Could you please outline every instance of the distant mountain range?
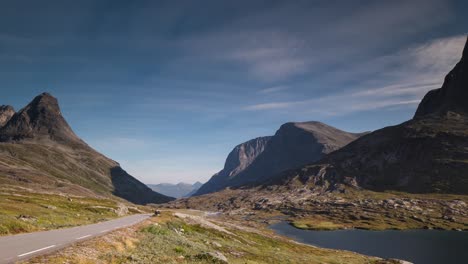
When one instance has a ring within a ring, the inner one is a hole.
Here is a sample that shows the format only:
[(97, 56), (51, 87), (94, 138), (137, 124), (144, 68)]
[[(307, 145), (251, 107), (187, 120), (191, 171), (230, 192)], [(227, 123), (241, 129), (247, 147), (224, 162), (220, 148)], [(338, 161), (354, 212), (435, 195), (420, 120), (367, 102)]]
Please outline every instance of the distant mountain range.
[(24, 108), (17, 112), (10, 106), (0, 106), (0, 188), (26, 188), (35, 192), (42, 192), (95, 197), (111, 197), (124, 199), (137, 204), (158, 203), (170, 201), (174, 199), (155, 192), (124, 171), (119, 164), (94, 150), (76, 135), (64, 118), (61, 113), (57, 99), (46, 92), (36, 97)]
[(195, 195), (200, 195), (217, 191), (230, 187), (250, 186), (264, 183), (269, 180), (271, 176), (287, 170), (299, 167), (318, 160), (328, 153), (332, 152), (346, 145), (366, 133), (351, 133), (343, 131), (319, 122), (301, 122), (299, 123), (287, 123), (281, 126), (274, 136), (270, 137), (262, 137), (251, 140), (236, 146), (227, 157), (224, 168), (216, 174), (195, 193)]
[(154, 184), (148, 184), (148, 185), (152, 190), (165, 195), (176, 198), (189, 197), (195, 193), (203, 184), (201, 182), (197, 182), (193, 184), (190, 184), (181, 182), (177, 184), (166, 183)]

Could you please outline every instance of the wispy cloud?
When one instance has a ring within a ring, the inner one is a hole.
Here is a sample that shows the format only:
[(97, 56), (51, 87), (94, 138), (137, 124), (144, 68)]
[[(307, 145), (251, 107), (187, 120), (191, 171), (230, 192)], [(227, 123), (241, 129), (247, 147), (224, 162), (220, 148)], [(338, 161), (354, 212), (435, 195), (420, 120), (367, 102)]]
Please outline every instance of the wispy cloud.
[(259, 92), (257, 93), (264, 94), (269, 94), (278, 92), (290, 89), (290, 87), (289, 86), (281, 85), (279, 86), (275, 86), (266, 88), (259, 90)]
[[(328, 115), (344, 115), (352, 112), (372, 110), (381, 108), (413, 105), (418, 104), (426, 92), (441, 87), (444, 77), (460, 58), (466, 35), (441, 39), (437, 39), (421, 45), (400, 51), (391, 55), (381, 57), (357, 66), (349, 71), (359, 74), (366, 69), (373, 72), (378, 72), (374, 78), (366, 79), (363, 83), (368, 88), (358, 88), (348, 87), (341, 92), (308, 99), (285, 101), (266, 102), (245, 106), (242, 110), (253, 111), (258, 111), (292, 109), (298, 110), (308, 108), (314, 108), (313, 112)], [(335, 73), (337, 78), (340, 73)], [(349, 75), (348, 71), (344, 74)]]
[(274, 102), (268, 103), (258, 104), (247, 106), (242, 109), (247, 110), (251, 110), (255, 111), (258, 110), (262, 110), (281, 109), (288, 108), (299, 105), (303, 104), (308, 101), (293, 101), (289, 102)]

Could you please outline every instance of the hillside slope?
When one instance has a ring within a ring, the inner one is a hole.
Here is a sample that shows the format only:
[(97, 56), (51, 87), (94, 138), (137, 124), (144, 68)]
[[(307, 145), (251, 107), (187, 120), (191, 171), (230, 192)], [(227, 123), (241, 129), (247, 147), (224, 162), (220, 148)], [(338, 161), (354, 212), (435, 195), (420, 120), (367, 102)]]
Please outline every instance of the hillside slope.
[(90, 147), (76, 135), (61, 114), (57, 100), (49, 94), (43, 93), (35, 98), (32, 102), (18, 112), (13, 114), (7, 123), (0, 130), (0, 189), (25, 188), (35, 192), (54, 193), (94, 197), (119, 197), (137, 204), (158, 203), (170, 201), (172, 198), (156, 193), (123, 170), (118, 163), (99, 153)]

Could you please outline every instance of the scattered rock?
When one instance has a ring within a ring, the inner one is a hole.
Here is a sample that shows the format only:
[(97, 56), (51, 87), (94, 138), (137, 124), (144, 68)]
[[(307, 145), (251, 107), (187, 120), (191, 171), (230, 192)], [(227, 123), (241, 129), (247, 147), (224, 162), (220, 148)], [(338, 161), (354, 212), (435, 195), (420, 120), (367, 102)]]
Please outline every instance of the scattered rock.
[(21, 214), (16, 218), (22, 221), (29, 222), (33, 222), (37, 221), (37, 218), (33, 216), (25, 215)]
[(223, 246), (221, 244), (215, 241), (211, 242), (212, 245), (216, 247), (220, 248)]
[(199, 254), (195, 256), (195, 258), (208, 261), (212, 263), (226, 264), (228, 263), (228, 259), (221, 253), (216, 251), (217, 252), (208, 252)]

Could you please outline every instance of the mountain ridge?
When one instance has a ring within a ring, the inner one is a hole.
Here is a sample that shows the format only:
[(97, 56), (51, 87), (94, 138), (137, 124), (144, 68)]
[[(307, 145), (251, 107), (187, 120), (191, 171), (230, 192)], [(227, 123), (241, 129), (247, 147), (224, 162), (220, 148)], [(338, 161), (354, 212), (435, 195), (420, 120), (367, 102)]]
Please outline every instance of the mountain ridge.
[[(324, 155), (342, 147), (362, 135), (362, 133), (352, 133), (346, 132), (317, 121), (312, 121), (308, 122), (291, 122), (283, 124), (272, 137), (258, 138), (245, 142), (235, 147), (228, 156), (226, 162), (225, 169), (216, 174), (206, 183), (200, 189), (195, 195), (199, 195), (220, 190), (227, 187), (236, 187), (252, 185), (257, 185), (267, 181), (269, 177), (284, 171), (301, 166), (319, 159)], [(260, 139), (265, 140), (260, 151), (255, 151), (256, 155), (252, 156), (250, 162), (240, 169), (232, 172), (226, 169), (232, 153), (236, 153), (236, 149), (251, 145)]]
[(0, 128), (0, 188), (11, 188), (7, 186), (22, 186), (38, 192), (64, 193), (73, 195), (97, 197), (101, 196), (121, 198), (134, 203), (141, 204), (165, 202), (172, 200), (173, 198), (156, 193), (123, 170), (117, 162), (106, 157), (89, 146), (75, 134), (61, 113), (57, 99), (48, 93), (42, 93), (34, 98), (30, 103), (19, 111), (13, 114), (6, 124)]

